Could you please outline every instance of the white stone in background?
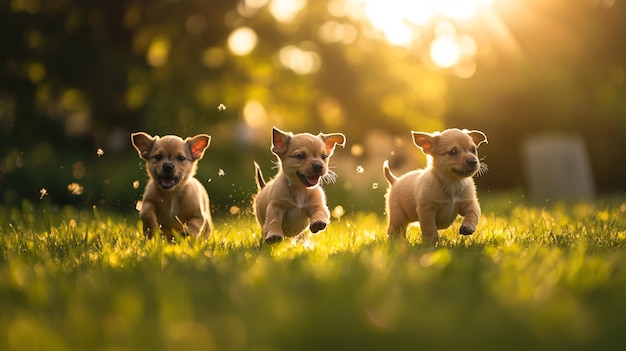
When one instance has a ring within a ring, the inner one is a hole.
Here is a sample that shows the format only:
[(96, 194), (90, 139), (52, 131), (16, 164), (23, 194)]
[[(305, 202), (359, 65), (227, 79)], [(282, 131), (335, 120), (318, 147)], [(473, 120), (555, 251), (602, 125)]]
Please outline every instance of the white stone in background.
[(522, 146), (525, 171), (531, 199), (537, 202), (570, 201), (583, 200), (593, 198), (595, 194), (594, 182), (585, 142), (581, 136), (569, 134), (545, 133), (531, 136), (525, 139)]

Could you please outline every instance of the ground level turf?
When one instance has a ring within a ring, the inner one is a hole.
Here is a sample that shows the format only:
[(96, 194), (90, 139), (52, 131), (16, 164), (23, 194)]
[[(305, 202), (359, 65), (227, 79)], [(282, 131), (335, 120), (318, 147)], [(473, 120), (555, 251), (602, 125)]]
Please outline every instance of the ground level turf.
[(141, 238), (136, 212), (125, 218), (118, 215), (99, 213), (97, 209), (36, 210), (29, 207), (0, 210), (0, 350), (208, 350), (453, 349), (468, 350), (593, 349), (617, 349), (626, 343), (626, 197), (614, 197), (583, 204), (542, 208), (523, 206), (505, 198), (483, 199), (483, 215), (477, 234), (466, 238), (457, 234), (460, 221), (441, 233), (441, 245), (434, 250), (421, 245), (418, 227), (411, 228), (408, 243), (388, 242), (384, 235), (384, 218), (373, 214), (348, 214), (332, 222), (325, 232), (271, 246), (261, 245), (258, 227), (250, 214), (240, 214), (215, 223), (217, 228), (210, 240), (198, 242), (181, 238), (177, 244)]

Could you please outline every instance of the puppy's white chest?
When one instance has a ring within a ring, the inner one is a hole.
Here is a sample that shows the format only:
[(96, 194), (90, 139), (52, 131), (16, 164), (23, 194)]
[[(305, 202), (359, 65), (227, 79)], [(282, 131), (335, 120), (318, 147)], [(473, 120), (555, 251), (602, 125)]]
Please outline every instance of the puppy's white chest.
[(453, 196), (452, 195), (451, 202), (451, 207), (454, 208), (458, 202), (462, 201), (462, 198), (459, 196), (455, 196), (457, 195)]
[(157, 219), (159, 222), (161, 224), (169, 227), (175, 224), (177, 221), (176, 217), (178, 216), (179, 212), (179, 206), (178, 202), (174, 199), (164, 200), (166, 199), (161, 199), (161, 204), (160, 209), (157, 213)]
[(296, 207), (301, 209), (305, 207), (308, 201), (308, 194), (305, 192), (296, 192), (296, 193), (293, 199), (294, 203), (294, 204)]
[(170, 217), (170, 220), (175, 218), (177, 215), (179, 211), (179, 206), (178, 201), (172, 201), (170, 205), (170, 209), (169, 213)]

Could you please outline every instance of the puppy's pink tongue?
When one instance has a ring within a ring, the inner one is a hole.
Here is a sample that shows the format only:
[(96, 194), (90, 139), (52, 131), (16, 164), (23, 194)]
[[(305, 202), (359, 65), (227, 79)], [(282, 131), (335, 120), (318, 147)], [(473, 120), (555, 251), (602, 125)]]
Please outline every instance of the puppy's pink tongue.
[(319, 181), (320, 177), (321, 176), (307, 176), (306, 179), (309, 184), (309, 185), (314, 186), (312, 185), (317, 185)]
[(173, 186), (175, 183), (175, 178), (173, 177), (161, 177), (160, 180), (162, 186), (169, 187)]

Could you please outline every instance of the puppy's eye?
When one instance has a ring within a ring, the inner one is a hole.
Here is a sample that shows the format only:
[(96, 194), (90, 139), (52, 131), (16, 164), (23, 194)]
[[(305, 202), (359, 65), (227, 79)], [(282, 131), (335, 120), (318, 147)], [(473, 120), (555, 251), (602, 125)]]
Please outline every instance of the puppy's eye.
[(306, 155), (303, 153), (299, 153), (294, 156), (294, 157), (299, 160), (303, 160), (306, 159)]
[(321, 158), (323, 159), (321, 160), (326, 160), (328, 157), (328, 155), (324, 154), (322, 154)]
[(162, 159), (162, 155), (158, 154), (160, 155), (155, 155), (154, 158), (158, 161), (160, 161)]
[(477, 148), (476, 147), (472, 147), (471, 152), (473, 153), (471, 154), (476, 154), (477, 152)]
[(183, 161), (187, 160), (186, 159), (185, 157), (181, 155), (182, 156), (178, 156), (177, 159), (182, 162)]
[(448, 151), (448, 155), (451, 156), (456, 156), (458, 153), (459, 152), (455, 149), (451, 149), (453, 150)]

